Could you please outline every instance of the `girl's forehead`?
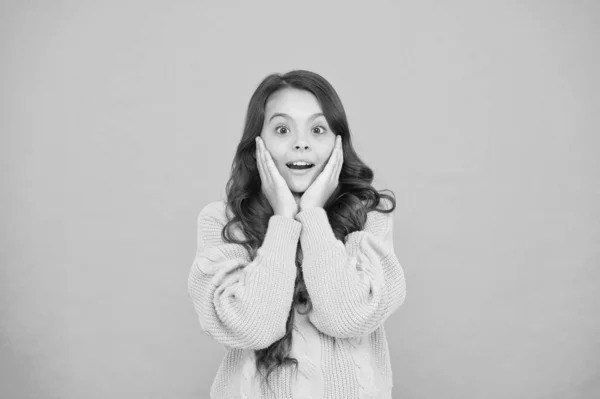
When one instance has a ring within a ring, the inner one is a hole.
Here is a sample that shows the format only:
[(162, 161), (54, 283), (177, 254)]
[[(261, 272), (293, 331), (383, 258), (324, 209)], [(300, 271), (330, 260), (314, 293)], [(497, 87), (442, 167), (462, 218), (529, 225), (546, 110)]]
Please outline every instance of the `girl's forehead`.
[(266, 104), (266, 116), (268, 117), (273, 114), (278, 113), (284, 113), (294, 118), (300, 118), (322, 112), (320, 105), (315, 96), (311, 93), (307, 91), (295, 89), (284, 89), (272, 94)]

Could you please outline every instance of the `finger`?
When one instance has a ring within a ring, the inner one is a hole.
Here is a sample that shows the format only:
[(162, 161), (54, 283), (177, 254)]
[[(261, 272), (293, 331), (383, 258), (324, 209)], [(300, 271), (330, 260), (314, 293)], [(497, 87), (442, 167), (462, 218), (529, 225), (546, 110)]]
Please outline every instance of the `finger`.
[(336, 135), (336, 138), (335, 143), (329, 163), (331, 164), (329, 171), (329, 176), (328, 176), (331, 181), (335, 180), (337, 170), (339, 162), (339, 140)]
[(274, 162), (270, 153), (268, 150), (265, 150), (266, 154), (266, 157), (267, 161), (266, 161), (272, 181), (275, 181), (277, 174), (279, 173)]
[(338, 150), (338, 156), (339, 154), (337, 166), (335, 174), (336, 180), (339, 180), (339, 175), (340, 175), (343, 164), (343, 148), (341, 140), (341, 136), (337, 136), (339, 137)]
[(266, 182), (271, 186), (272, 186), (274, 180), (273, 177), (271, 169), (269, 165), (268, 159), (269, 155), (268, 151), (261, 138), (260, 140), (262, 159)]
[(334, 147), (328, 159), (326, 164), (321, 173), (322, 174), (330, 173), (330, 171), (332, 167), (332, 165), (335, 159), (335, 152), (336, 148), (334, 144)]
[(338, 140), (336, 137), (336, 142), (332, 151), (331, 155), (325, 168), (324, 167), (324, 172), (325, 170), (332, 176), (335, 171), (338, 160)]
[(341, 150), (339, 140), (339, 136), (336, 137), (335, 155), (334, 164), (333, 162), (331, 176), (332, 180), (337, 180), (337, 176), (340, 162), (341, 154)]
[(264, 161), (264, 152), (262, 148), (261, 139), (257, 137), (256, 143), (257, 141), (257, 158), (260, 168), (262, 174), (261, 176), (263, 184), (267, 184), (267, 173)]
[(261, 152), (259, 140), (257, 138), (256, 143), (256, 157), (257, 165), (259, 172), (261, 183), (264, 184), (265, 182), (265, 174), (262, 159), (262, 154)]

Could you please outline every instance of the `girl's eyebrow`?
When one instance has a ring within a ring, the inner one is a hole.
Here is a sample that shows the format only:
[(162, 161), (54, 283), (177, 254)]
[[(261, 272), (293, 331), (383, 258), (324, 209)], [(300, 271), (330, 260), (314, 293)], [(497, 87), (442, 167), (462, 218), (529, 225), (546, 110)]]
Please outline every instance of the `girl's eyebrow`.
[[(276, 117), (279, 116), (283, 117), (287, 119), (292, 119), (291, 116), (285, 113), (275, 113), (270, 117), (269, 122)], [(314, 119), (319, 116), (324, 116), (323, 113), (315, 113), (308, 118), (308, 120)]]

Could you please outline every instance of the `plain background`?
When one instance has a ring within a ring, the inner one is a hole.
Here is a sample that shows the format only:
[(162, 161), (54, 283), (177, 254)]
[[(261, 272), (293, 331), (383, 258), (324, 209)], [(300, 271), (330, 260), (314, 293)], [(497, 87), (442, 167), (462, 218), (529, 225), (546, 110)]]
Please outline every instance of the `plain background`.
[(331, 81), (344, 103), (357, 152), (376, 173), (375, 188), (393, 190), (397, 198), (394, 245), (407, 279), (407, 302), (386, 322), (394, 376), (394, 398), (589, 398), (600, 393), (600, 163), (598, 159), (600, 92), (600, 5), (594, 1), (440, 1), (348, 2), (36, 1), (2, 1), (0, 8), (1, 145), (0, 398), (206, 398), (224, 351), (202, 332), (187, 291), (187, 278), (196, 249), (196, 215), (205, 204), (225, 197), (225, 186), (251, 94), (265, 75), (296, 69), (313, 70)]

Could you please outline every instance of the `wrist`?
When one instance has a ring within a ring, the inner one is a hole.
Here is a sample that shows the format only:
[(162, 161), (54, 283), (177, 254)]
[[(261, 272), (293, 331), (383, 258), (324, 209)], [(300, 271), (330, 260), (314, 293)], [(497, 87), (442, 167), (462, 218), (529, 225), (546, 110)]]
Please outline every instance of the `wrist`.
[(303, 204), (305, 205), (301, 205), (300, 210), (303, 211), (314, 208), (320, 207), (319, 205), (315, 204)]
[(290, 218), (294, 220), (297, 213), (291, 212), (276, 212), (275, 215), (277, 215)]

